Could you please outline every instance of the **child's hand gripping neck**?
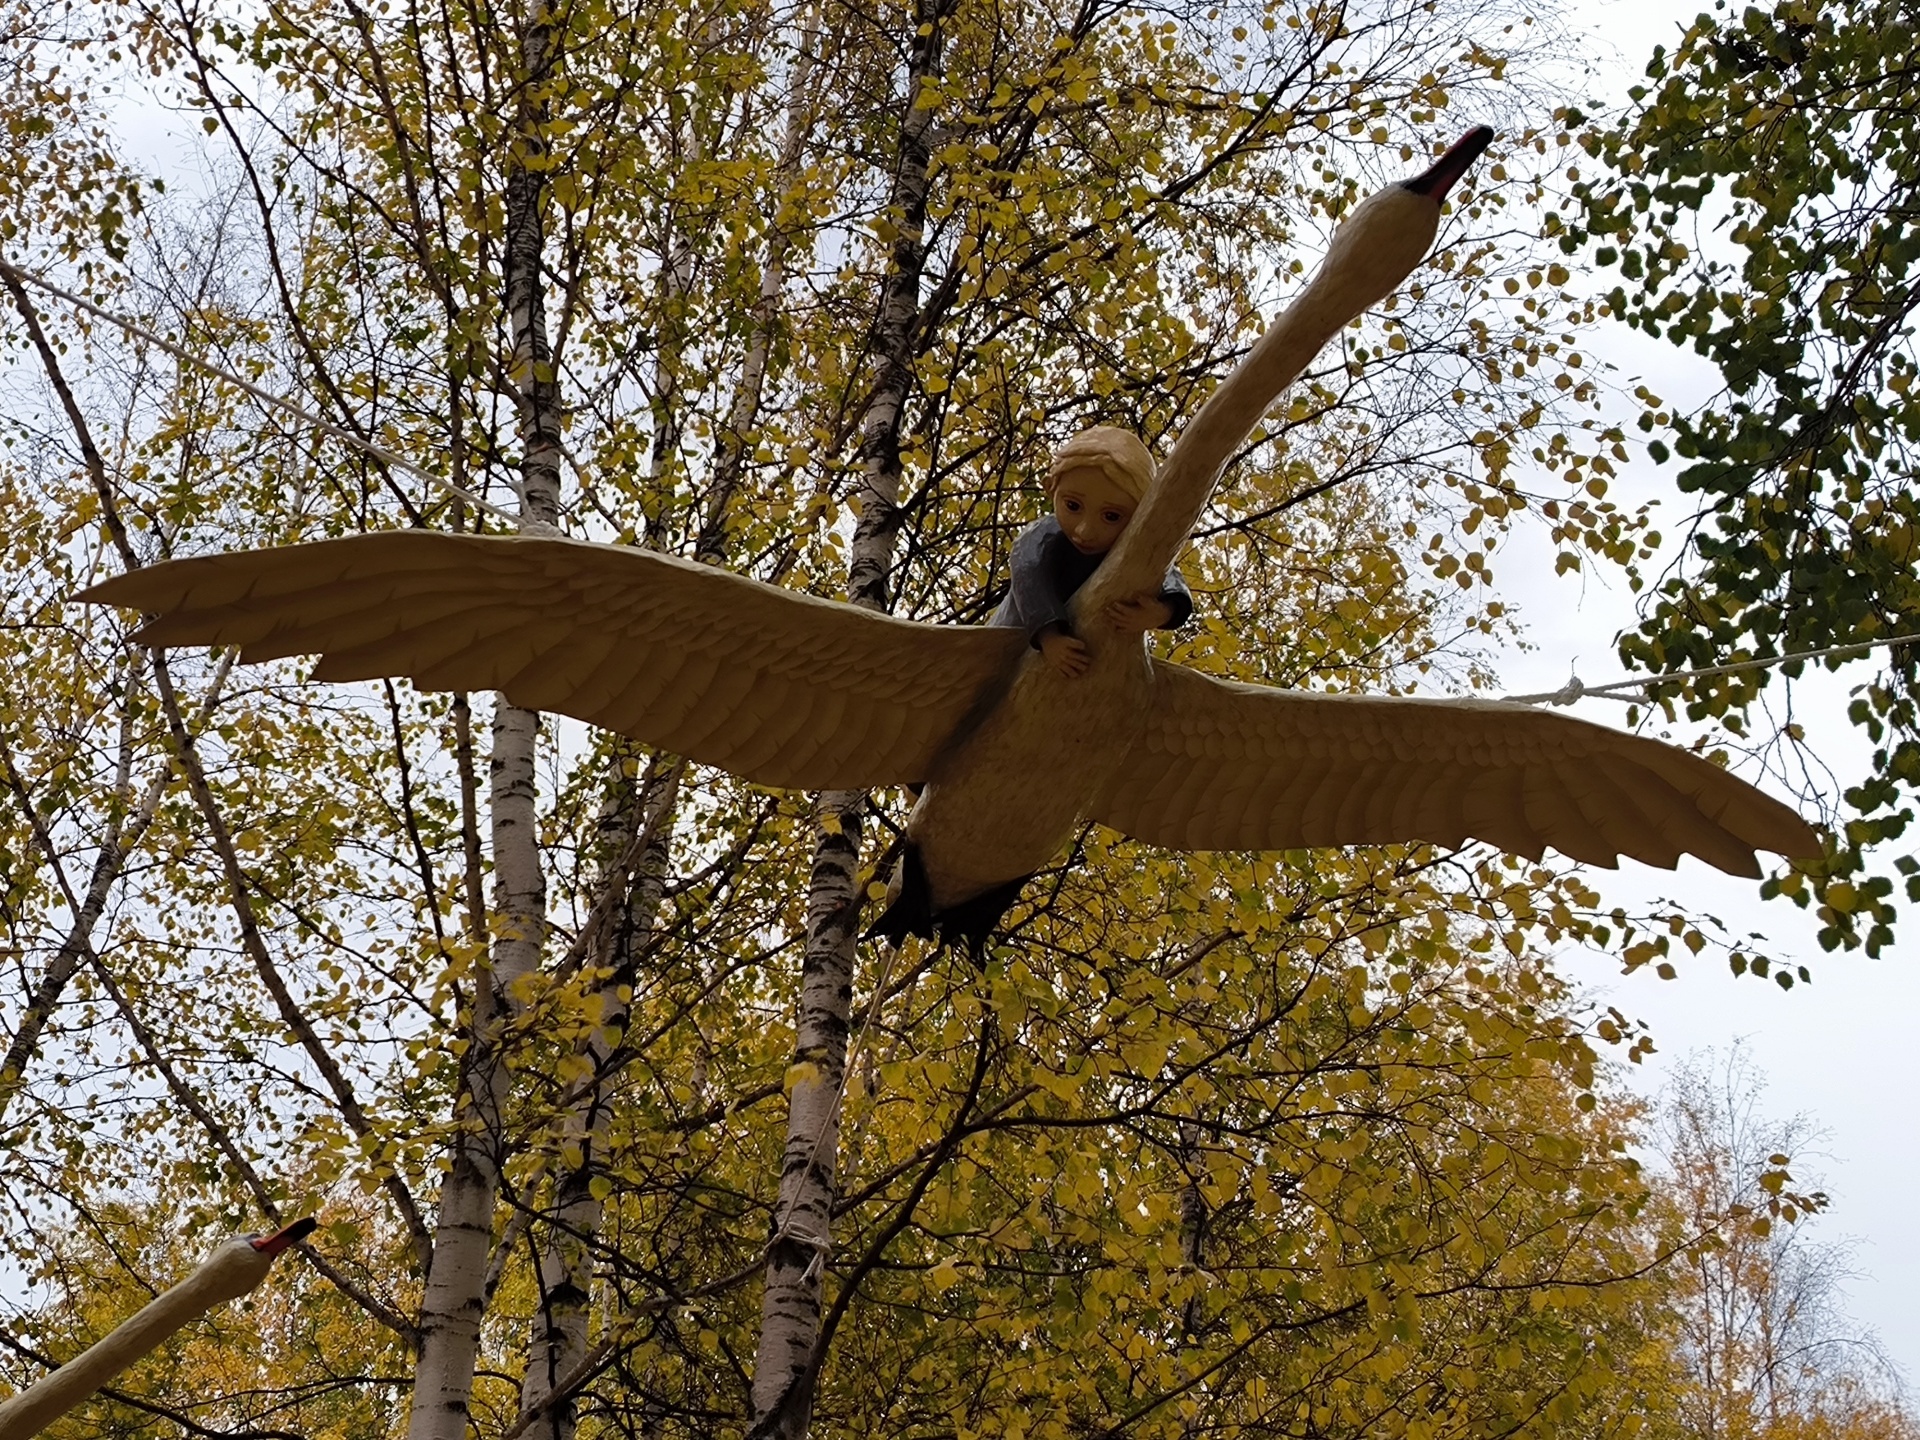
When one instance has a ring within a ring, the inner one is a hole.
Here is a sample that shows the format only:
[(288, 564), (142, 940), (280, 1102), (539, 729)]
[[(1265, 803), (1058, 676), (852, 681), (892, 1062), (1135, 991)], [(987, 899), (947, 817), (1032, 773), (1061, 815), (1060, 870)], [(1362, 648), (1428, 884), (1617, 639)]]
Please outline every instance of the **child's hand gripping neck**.
[[(1056, 519), (1068, 543), (1084, 557), (1104, 556), (1120, 538), (1138, 506), (1138, 496), (1119, 484), (1104, 466), (1088, 463), (1058, 467), (1050, 478)], [(1168, 624), (1172, 610), (1159, 596), (1147, 594), (1111, 602), (1103, 611), (1104, 619), (1116, 632), (1136, 634)], [(1074, 679), (1086, 671), (1091, 656), (1085, 643), (1059, 626), (1045, 631), (1038, 639), (1044, 658), (1061, 675)]]

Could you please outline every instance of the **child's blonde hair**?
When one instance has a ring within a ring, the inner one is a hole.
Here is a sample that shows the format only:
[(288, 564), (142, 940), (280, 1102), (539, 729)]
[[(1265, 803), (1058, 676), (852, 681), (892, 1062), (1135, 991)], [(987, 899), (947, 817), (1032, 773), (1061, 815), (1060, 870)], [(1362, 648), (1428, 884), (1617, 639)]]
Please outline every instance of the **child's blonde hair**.
[(1046, 492), (1051, 497), (1062, 475), (1075, 468), (1088, 467), (1096, 469), (1138, 504), (1156, 473), (1156, 464), (1145, 444), (1131, 431), (1111, 426), (1096, 426), (1076, 434), (1058, 449), (1051, 460), (1046, 479)]

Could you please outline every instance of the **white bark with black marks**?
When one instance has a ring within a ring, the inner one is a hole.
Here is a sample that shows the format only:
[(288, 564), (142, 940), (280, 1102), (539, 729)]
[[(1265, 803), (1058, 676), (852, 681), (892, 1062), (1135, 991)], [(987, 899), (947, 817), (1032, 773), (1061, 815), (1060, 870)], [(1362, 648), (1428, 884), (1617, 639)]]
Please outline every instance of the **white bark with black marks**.
[(534, 1317), (532, 1343), (522, 1388), (522, 1413), (537, 1416), (524, 1433), (539, 1440), (571, 1440), (577, 1424), (574, 1397), (549, 1399), (588, 1354), (592, 1295), (592, 1256), (603, 1218), (604, 1202), (594, 1194), (593, 1181), (604, 1169), (612, 1113), (611, 1072), (615, 1045), (629, 1024), (629, 997), (636, 983), (639, 955), (652, 931), (664, 892), (673, 820), (684, 764), (655, 756), (639, 778), (618, 778), (599, 821), (603, 875), (587, 942), (588, 967), (599, 977), (589, 1001), (598, 1013), (578, 1052), (593, 1073), (562, 1125), (561, 1154), (578, 1154), (555, 1178), (551, 1209), (547, 1211), (537, 1270), (540, 1306)]
[(819, 106), (814, 79), (820, 48), (828, 39), (815, 6), (808, 6), (799, 16), (785, 127), (770, 192), (776, 199), (776, 209), (769, 226), (757, 300), (750, 314), (749, 340), (726, 424), (717, 437), (716, 460), (694, 558), (717, 565), (724, 556), (727, 512), (740, 487), (749, 450), (748, 435), (758, 423), (766, 375), (787, 281), (787, 261), (797, 241), (797, 224), (784, 212), (786, 197), (794, 193), (800, 177), (802, 152)]
[[(753, 1440), (800, 1440), (808, 1431), (818, 1374), (824, 1273), (831, 1250), (830, 1216), (835, 1198), (839, 1103), (847, 1059), (860, 893), (859, 885), (861, 793), (831, 791), (820, 796), (814, 809), (818, 835), (809, 886), (806, 943), (790, 1085), (789, 1121), (763, 1297), (762, 1322), (751, 1389)], [(935, 108), (920, 105), (922, 88), (938, 74), (950, 0), (923, 0), (910, 15), (914, 33), (900, 121), (896, 168), (889, 209), (898, 227), (874, 329), (879, 370), (860, 430), (860, 510), (849, 558), (847, 598), (854, 605), (880, 612), (889, 609), (891, 568), (899, 521), (901, 426), (912, 379), (912, 349), (925, 262), (924, 228)]]
[[(495, 887), (492, 936), (487, 963), (477, 966), (468, 1000), (470, 1042), (458, 1101), (460, 1128), (440, 1197), (438, 1223), (420, 1314), (421, 1351), (409, 1415), (409, 1440), (465, 1440), (494, 1233), (494, 1213), (503, 1158), (501, 1124), (511, 1083), (510, 1063), (501, 1048), (501, 1032), (514, 1011), (517, 982), (538, 969), (544, 942), (546, 889), (538, 843), (537, 782), (539, 715), (496, 698), (490, 762), (490, 828)], [(539, 97), (555, 60), (553, 18), (542, 0), (534, 0), (525, 18), (520, 97), (508, 149), (503, 283), (523, 456), (520, 477), (520, 532), (555, 533), (559, 517), (562, 412), (546, 321), (542, 263), (547, 199), (544, 162), (546, 105)]]

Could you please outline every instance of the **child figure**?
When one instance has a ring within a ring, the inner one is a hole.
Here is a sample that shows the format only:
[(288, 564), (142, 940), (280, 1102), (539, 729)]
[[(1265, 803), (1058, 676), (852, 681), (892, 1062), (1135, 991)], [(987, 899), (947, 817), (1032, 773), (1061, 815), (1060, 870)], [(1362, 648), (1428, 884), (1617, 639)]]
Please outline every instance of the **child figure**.
[[(1029, 526), (1017, 537), (1011, 556), (1011, 588), (988, 624), (1025, 629), (1048, 663), (1069, 679), (1084, 674), (1089, 662), (1088, 648), (1069, 628), (1069, 599), (1092, 575), (1130, 521), (1156, 471), (1154, 462), (1144, 443), (1130, 431), (1101, 425), (1076, 434), (1054, 454), (1045, 483), (1055, 512)], [(1139, 633), (1151, 628), (1170, 629), (1183, 625), (1192, 614), (1191, 592), (1177, 568), (1169, 568), (1160, 593), (1113, 601), (1103, 611), (1104, 620), (1117, 631)]]

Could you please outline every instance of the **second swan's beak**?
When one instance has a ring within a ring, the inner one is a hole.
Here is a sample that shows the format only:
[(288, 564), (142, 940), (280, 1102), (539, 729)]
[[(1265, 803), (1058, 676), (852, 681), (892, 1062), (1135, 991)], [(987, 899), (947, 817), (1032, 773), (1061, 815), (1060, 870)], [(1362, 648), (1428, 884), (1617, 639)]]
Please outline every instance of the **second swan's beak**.
[(1492, 128), (1484, 125), (1470, 131), (1449, 148), (1433, 165), (1419, 175), (1401, 183), (1401, 188), (1433, 199), (1437, 204), (1443, 201), (1448, 191), (1487, 147), (1494, 135)]
[(311, 1216), (296, 1221), (273, 1234), (252, 1237), (249, 1242), (254, 1251), (270, 1259), (303, 1240), (317, 1228), (319, 1222)]

